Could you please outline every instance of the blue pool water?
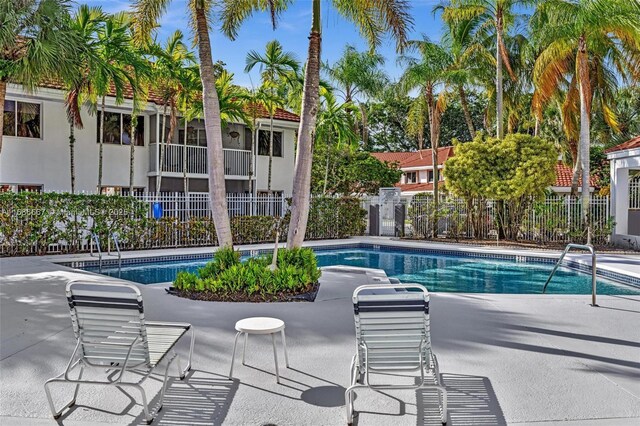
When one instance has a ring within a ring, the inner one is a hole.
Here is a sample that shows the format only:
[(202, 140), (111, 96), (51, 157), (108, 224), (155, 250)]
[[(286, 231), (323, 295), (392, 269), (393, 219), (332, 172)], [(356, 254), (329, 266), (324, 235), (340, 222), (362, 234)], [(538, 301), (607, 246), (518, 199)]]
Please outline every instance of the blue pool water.
[[(493, 293), (518, 294), (539, 294), (553, 266), (549, 263), (529, 263), (428, 253), (382, 250), (370, 248), (349, 248), (351, 249), (316, 250), (319, 266), (345, 265), (383, 269), (389, 277), (394, 277), (403, 282), (419, 283), (425, 285), (429, 291), (442, 292)], [(195, 271), (206, 263), (205, 259), (123, 265), (120, 272), (117, 267), (103, 268), (102, 273), (108, 275), (144, 284), (160, 283), (174, 280), (178, 271)], [(559, 268), (547, 289), (547, 293), (566, 294), (591, 294), (591, 279), (589, 275), (565, 268)], [(640, 288), (619, 284), (608, 280), (598, 279), (598, 294), (640, 294)], [(97, 268), (84, 268), (97, 273)]]

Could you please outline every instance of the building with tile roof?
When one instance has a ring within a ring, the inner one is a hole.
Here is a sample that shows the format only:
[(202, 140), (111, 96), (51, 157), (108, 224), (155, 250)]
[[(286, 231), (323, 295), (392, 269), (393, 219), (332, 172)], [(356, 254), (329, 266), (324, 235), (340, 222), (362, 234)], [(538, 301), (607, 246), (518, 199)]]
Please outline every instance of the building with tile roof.
[(610, 214), (613, 218), (614, 224), (612, 239), (614, 243), (624, 246), (640, 247), (640, 135), (605, 151), (610, 164)]

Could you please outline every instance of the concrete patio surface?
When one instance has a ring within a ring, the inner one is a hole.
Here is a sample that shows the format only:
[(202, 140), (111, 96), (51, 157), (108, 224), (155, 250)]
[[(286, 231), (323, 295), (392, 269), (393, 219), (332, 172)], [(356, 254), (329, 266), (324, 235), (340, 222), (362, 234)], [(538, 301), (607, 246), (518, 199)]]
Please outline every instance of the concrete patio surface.
[[(439, 359), (443, 382), (449, 391), (449, 425), (551, 424), (584, 425), (640, 425), (640, 296), (599, 296), (599, 309), (589, 306), (590, 296), (433, 293), (431, 314), (433, 348)], [(318, 296), (314, 303), (217, 303), (187, 300), (165, 294), (163, 285), (141, 286), (147, 319), (190, 322), (196, 327), (196, 343), (192, 371), (184, 382), (172, 377), (163, 408), (154, 425), (345, 425), (344, 388), (348, 386), (350, 361), (355, 349), (351, 294), (356, 286), (384, 278), (383, 271), (331, 268), (324, 271)], [(113, 279), (52, 264), (49, 258), (0, 259), (0, 425), (53, 425), (42, 383), (63, 371), (75, 344), (64, 291), (67, 280), (80, 277), (102, 281)], [(429, 391), (358, 391), (355, 405), (358, 425), (439, 425), (436, 393)], [(113, 388), (81, 386), (77, 404), (57, 422), (64, 425), (143, 424), (139, 396)], [(247, 316), (275, 316), (285, 321), (291, 369), (281, 367), (282, 385), (276, 385), (270, 339), (257, 336), (250, 339), (246, 366), (236, 363), (234, 380), (227, 379), (236, 321)], [(156, 403), (161, 385), (157, 378), (145, 386)], [(60, 387), (60, 399), (69, 397), (70, 388)], [(182, 355), (187, 354), (186, 339), (179, 348)]]

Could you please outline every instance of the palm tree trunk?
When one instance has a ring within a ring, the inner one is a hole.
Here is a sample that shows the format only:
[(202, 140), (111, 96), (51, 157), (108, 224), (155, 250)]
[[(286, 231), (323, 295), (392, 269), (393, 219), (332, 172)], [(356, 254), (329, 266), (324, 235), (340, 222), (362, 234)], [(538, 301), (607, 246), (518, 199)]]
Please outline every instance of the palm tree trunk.
[(293, 192), (291, 210), (291, 216), (287, 239), (287, 247), (292, 248), (301, 246), (304, 240), (310, 207), (310, 192), (313, 149), (313, 135), (317, 118), (319, 99), (319, 77), (321, 48), (320, 0), (313, 0), (312, 9), (312, 25), (309, 38), (308, 57), (305, 73), (302, 108), (298, 136), (298, 146), (294, 170)]
[(132, 109), (131, 118), (131, 127), (130, 131), (131, 137), (130, 142), (129, 177), (129, 195), (133, 196), (134, 192), (134, 188), (135, 168), (134, 169), (135, 161), (135, 148), (136, 134), (137, 120), (137, 116), (134, 109)]
[(578, 188), (581, 174), (582, 170), (582, 166), (580, 158), (580, 155), (577, 155), (575, 163), (573, 168), (571, 186), (571, 196), (578, 196)]
[(196, 31), (200, 64), (200, 73), (202, 81), (203, 111), (205, 119), (205, 128), (207, 143), (208, 188), (213, 219), (219, 247), (233, 247), (233, 241), (226, 199), (224, 168), (224, 156), (219, 102), (216, 90), (214, 72), (206, 11), (196, 3), (195, 13), (196, 17)]
[(502, 38), (502, 17), (499, 13), (496, 20), (497, 27), (496, 36), (496, 137), (501, 140), (504, 136), (503, 109), (503, 74), (502, 69), (503, 65), (501, 52)]
[(273, 129), (273, 104), (270, 107), (270, 132), (269, 151), (268, 174), (268, 179), (267, 190), (270, 194), (271, 191), (272, 177), (273, 149), (273, 138), (274, 134)]
[(105, 96), (103, 96), (101, 103), (101, 115), (100, 126), (99, 149), (99, 155), (98, 176), (97, 189), (98, 193), (101, 193), (102, 184), (103, 160), (103, 153), (104, 131), (105, 109)]
[(165, 142), (166, 122), (166, 114), (167, 104), (168, 103), (164, 102), (163, 108), (161, 137), (159, 141), (159, 147), (158, 145), (159, 153), (159, 158), (158, 175), (156, 179), (156, 201), (158, 197), (161, 189), (162, 172), (164, 160), (164, 146)]
[(470, 137), (472, 140), (475, 136), (475, 130), (472, 118), (470, 113), (466, 94), (463, 85), (459, 85), (458, 90), (463, 111), (466, 124), (470, 133)]
[(73, 121), (70, 125), (69, 145), (70, 151), (70, 173), (71, 193), (74, 194), (75, 192), (75, 141), (74, 126)]
[(330, 152), (328, 144), (326, 147), (327, 151), (326, 156), (325, 173), (323, 187), (323, 195), (326, 195), (327, 188), (327, 184), (329, 172), (330, 158)]
[(254, 189), (253, 175), (254, 163), (255, 138), (256, 131), (256, 119), (255, 114), (252, 119), (251, 138), (251, 144), (250, 148), (251, 154), (250, 153), (249, 172), (249, 191), (251, 195), (253, 195)]
[(185, 120), (184, 126), (183, 149), (182, 167), (183, 169), (183, 190), (185, 197), (188, 192), (188, 186), (187, 169), (188, 165), (187, 158), (187, 144), (188, 136), (187, 138), (188, 127), (188, 123), (185, 116), (184, 122)]
[(587, 244), (591, 244), (591, 232), (589, 208), (590, 206), (590, 114), (591, 92), (589, 76), (589, 68), (585, 37), (581, 36), (579, 41), (577, 62), (579, 75), (580, 103), (580, 161), (582, 165), (582, 192), (581, 197), (583, 225), (587, 232)]
[(5, 80), (0, 80), (0, 154), (2, 150), (3, 137), (4, 121), (4, 106), (6, 95), (6, 88), (7, 84)]
[(538, 115), (536, 114), (535, 118), (534, 133), (534, 137), (536, 137), (539, 135), (540, 125), (540, 119)]

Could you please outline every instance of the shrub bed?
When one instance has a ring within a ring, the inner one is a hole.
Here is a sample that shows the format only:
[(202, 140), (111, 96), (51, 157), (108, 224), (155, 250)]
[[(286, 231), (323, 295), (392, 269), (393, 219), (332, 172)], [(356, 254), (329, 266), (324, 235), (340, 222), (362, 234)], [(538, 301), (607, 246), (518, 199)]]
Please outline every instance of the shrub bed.
[(254, 302), (265, 301), (309, 300), (309, 296), (314, 297), (317, 290), (318, 280), (321, 274), (318, 268), (315, 254), (310, 248), (280, 249), (277, 255), (277, 269), (270, 270), (272, 255), (262, 255), (241, 262), (240, 252), (225, 248), (215, 252), (214, 259), (194, 273), (183, 271), (178, 273), (174, 285), (177, 295), (198, 300), (223, 301), (250, 301)]

